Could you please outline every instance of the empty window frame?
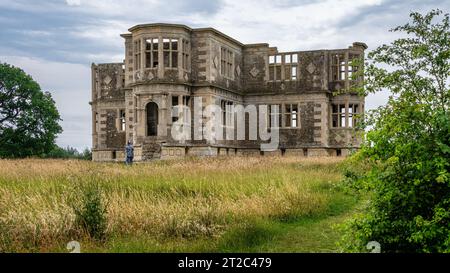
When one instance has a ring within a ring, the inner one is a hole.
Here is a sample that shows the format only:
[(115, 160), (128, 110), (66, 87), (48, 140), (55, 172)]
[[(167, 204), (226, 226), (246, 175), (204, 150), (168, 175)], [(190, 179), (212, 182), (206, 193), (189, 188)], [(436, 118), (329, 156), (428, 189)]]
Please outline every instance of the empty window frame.
[(226, 48), (222, 47), (221, 50), (221, 75), (229, 78), (233, 78), (233, 63), (234, 55), (232, 51)]
[[(281, 54), (279, 55), (269, 56), (269, 81), (291, 80), (297, 80), (298, 74), (298, 54)], [(284, 68), (284, 78), (282, 78), (282, 73), (281, 73)], [(284, 57), (284, 63), (282, 61)]]
[(334, 54), (332, 58), (332, 80), (335, 81), (345, 80), (345, 72), (346, 68), (345, 55), (343, 54)]
[(275, 56), (269, 56), (269, 64), (274, 64), (275, 62)]
[(281, 64), (282, 62), (282, 55), (276, 55), (275, 58), (275, 63), (277, 64)]
[(222, 125), (226, 127), (229, 127), (233, 125), (234, 117), (234, 113), (232, 107), (235, 104), (231, 101), (223, 100), (221, 101), (222, 117)]
[(285, 58), (284, 66), (285, 72), (284, 76), (286, 81), (287, 80), (290, 81), (290, 80), (294, 81), (297, 80), (297, 74), (298, 68), (297, 70), (298, 60), (298, 54), (285, 54), (284, 58)]
[(190, 113), (191, 101), (191, 97), (189, 96), (183, 96), (182, 100), (183, 102), (183, 122), (185, 123), (189, 123), (190, 121)]
[(279, 81), (281, 80), (282, 60), (282, 55), (275, 55), (273, 56), (269, 56), (269, 81)]
[(291, 55), (290, 54), (286, 54), (285, 57), (285, 63), (287, 64), (291, 63)]
[(285, 127), (296, 128), (298, 127), (298, 104), (285, 104), (285, 113), (284, 111), (285, 117)]
[(163, 41), (163, 63), (165, 68), (177, 68), (178, 66), (178, 50), (179, 46), (178, 39), (174, 39), (164, 38)]
[(190, 70), (190, 58), (189, 60), (190, 54), (190, 46), (189, 41), (188, 41), (184, 39), (182, 41), (182, 68), (185, 70)]
[(342, 103), (343, 104), (332, 104), (332, 127), (338, 128), (339, 127), (355, 127), (357, 123), (357, 119), (356, 115), (360, 114), (359, 104), (355, 104), (351, 103), (346, 108), (346, 104)]
[[(349, 54), (348, 72), (348, 79), (351, 80), (359, 80), (353, 77), (355, 77), (354, 74), (359, 71), (358, 70), (359, 67), (358, 66), (357, 61), (360, 57), (360, 55), (356, 54)], [(360, 76), (359, 74), (358, 77)]]
[(352, 80), (353, 71), (353, 67), (349, 62), (348, 67), (348, 79), (351, 80)]
[(292, 54), (285, 54), (284, 56), (285, 64), (297, 64), (298, 62), (298, 54), (296, 53)]
[(277, 65), (276, 67), (275, 65), (275, 79), (276, 81), (280, 81), (281, 79), (281, 65)]
[(355, 127), (357, 124), (357, 116), (359, 113), (359, 105), (357, 104), (349, 104), (348, 109), (348, 127)]
[(121, 109), (119, 113), (119, 127), (120, 131), (125, 131), (126, 129), (126, 114), (124, 109)]
[(146, 68), (157, 68), (159, 63), (158, 58), (158, 53), (159, 41), (156, 37), (151, 39), (147, 39), (146, 42), (146, 47), (145, 51), (146, 57)]
[(344, 54), (337, 54), (333, 56), (332, 65), (332, 80), (335, 81), (353, 80), (352, 76), (353, 78), (354, 73), (358, 71), (358, 67), (354, 64), (354, 60), (355, 60), (361, 57), (357, 54), (349, 54), (347, 62)]
[(182, 105), (179, 105), (179, 96), (173, 95), (171, 101), (172, 105), (172, 109), (176, 109), (175, 112), (175, 116), (172, 117), (172, 123), (176, 122), (179, 120), (180, 112), (180, 108), (178, 107), (182, 106), (182, 111), (181, 111), (184, 123), (188, 121), (191, 101), (190, 96), (182, 96)]
[(345, 80), (346, 78), (346, 62), (342, 60), (340, 60), (339, 65), (339, 80)]
[(297, 73), (298, 69), (297, 71), (297, 66), (292, 66), (291, 71), (291, 80), (297, 80)]
[(273, 105), (269, 105), (268, 126), (270, 128), (277, 128), (281, 127), (282, 121), (281, 115), (282, 107), (281, 105), (277, 104)]
[(137, 40), (134, 42), (134, 46), (135, 66), (135, 70), (139, 70), (141, 67), (141, 40)]
[(178, 109), (178, 96), (172, 96), (172, 109), (175, 109), (175, 114), (176, 115), (172, 116), (172, 123), (173, 123), (177, 122), (179, 118)]

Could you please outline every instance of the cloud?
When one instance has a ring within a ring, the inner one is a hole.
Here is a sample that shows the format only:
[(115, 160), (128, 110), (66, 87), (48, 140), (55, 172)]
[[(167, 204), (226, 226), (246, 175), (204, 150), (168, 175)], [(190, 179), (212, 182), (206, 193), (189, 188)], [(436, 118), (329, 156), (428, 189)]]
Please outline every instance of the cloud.
[(72, 6), (80, 6), (81, 4), (81, 0), (66, 0), (67, 5)]
[(251, 0), (249, 1), (226, 1), (221, 12), (212, 17), (197, 17), (195, 23), (206, 25), (211, 25), (246, 43), (263, 42), (268, 41), (271, 45), (276, 46), (283, 50), (288, 50), (311, 49), (318, 47), (329, 47), (337, 44), (339, 32), (334, 26), (347, 17), (357, 13), (360, 8), (379, 5), (382, 0), (348, 1), (341, 1), (329, 0), (313, 2), (308, 0), (303, 4), (294, 5), (290, 2), (284, 1), (280, 3), (266, 0)]

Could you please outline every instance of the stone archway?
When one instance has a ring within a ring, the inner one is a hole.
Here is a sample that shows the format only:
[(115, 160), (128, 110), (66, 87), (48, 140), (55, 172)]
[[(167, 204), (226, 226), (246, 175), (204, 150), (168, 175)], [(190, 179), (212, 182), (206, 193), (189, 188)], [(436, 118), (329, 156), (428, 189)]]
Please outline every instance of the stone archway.
[(147, 128), (147, 136), (157, 136), (158, 134), (158, 105), (154, 102), (149, 102), (146, 106)]

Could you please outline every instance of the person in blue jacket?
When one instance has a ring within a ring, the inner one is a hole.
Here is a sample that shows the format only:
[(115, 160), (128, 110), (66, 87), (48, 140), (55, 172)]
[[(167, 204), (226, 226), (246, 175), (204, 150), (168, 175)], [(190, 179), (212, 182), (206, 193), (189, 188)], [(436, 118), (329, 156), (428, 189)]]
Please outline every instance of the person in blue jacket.
[(134, 153), (134, 149), (132, 143), (131, 145), (131, 141), (128, 141), (128, 142), (125, 148), (126, 162), (124, 162), (128, 165), (129, 164), (131, 165), (133, 163)]

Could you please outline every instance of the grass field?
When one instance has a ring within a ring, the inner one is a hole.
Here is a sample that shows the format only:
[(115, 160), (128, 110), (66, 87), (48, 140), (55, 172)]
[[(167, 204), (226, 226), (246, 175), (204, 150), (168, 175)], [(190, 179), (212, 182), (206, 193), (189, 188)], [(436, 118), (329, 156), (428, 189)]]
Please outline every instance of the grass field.
[[(340, 236), (334, 225), (340, 223), (352, 214), (358, 202), (354, 196), (347, 195), (340, 190), (340, 158), (255, 157), (188, 159), (177, 161), (160, 161), (129, 166), (121, 164), (74, 161), (29, 159), (23, 160), (0, 160), (0, 252), (67, 252), (66, 243), (72, 240), (80, 241), (81, 252), (337, 252), (336, 242)], [(77, 219), (77, 207), (94, 207), (99, 203), (105, 205), (105, 211), (100, 215), (106, 218), (103, 237), (95, 239)], [(98, 199), (85, 200), (93, 184), (97, 190)], [(92, 204), (92, 200), (100, 201)]]

